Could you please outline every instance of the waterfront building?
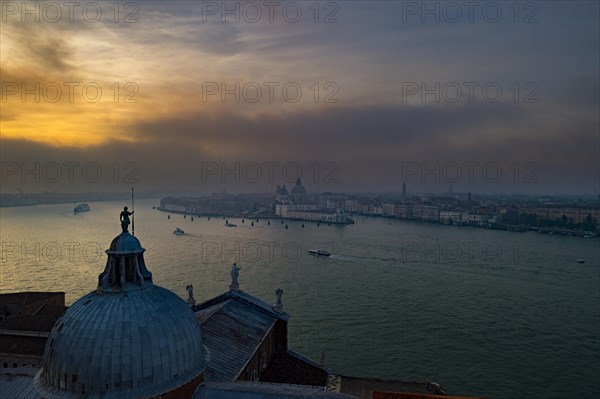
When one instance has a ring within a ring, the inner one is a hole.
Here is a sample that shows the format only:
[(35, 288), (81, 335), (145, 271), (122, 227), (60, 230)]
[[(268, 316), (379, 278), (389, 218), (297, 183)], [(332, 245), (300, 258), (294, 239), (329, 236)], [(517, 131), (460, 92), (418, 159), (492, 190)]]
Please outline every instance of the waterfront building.
[(423, 205), (422, 208), (423, 215), (423, 219), (424, 221), (433, 222), (439, 222), (439, 207), (435, 205)]
[(285, 187), (277, 187), (275, 206), (275, 215), (282, 218), (294, 220), (312, 221), (317, 222), (343, 224), (350, 224), (354, 223), (339, 207), (329, 208), (329, 200), (327, 200), (328, 206), (324, 209), (319, 209), (318, 203), (309, 201), (306, 190), (302, 184), (300, 178), (298, 178), (294, 187), (293, 187), (289, 196), (283, 196), (281, 193)]
[(564, 215), (571, 224), (579, 224), (589, 222), (597, 224), (600, 224), (600, 209), (592, 207), (576, 207), (542, 206), (526, 206), (520, 206), (518, 210), (519, 216), (524, 215), (533, 215), (538, 219), (542, 220), (557, 221), (562, 220)]

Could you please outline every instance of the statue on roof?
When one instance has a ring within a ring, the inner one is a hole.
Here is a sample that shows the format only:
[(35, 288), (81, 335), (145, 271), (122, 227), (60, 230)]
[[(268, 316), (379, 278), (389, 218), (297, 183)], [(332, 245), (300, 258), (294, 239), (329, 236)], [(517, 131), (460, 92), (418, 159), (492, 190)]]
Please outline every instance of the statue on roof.
[(283, 312), (282, 296), (284, 292), (283, 289), (279, 288), (277, 288), (275, 292), (277, 300), (275, 305), (273, 305), (273, 309), (279, 312)]
[(193, 286), (194, 285), (190, 284), (186, 286), (186, 289), (188, 293), (188, 297), (187, 302), (190, 306), (194, 306), (196, 301), (193, 295)]
[(123, 233), (128, 232), (128, 227), (130, 223), (130, 221), (129, 216), (133, 214), (134, 212), (135, 211), (130, 212), (129, 213), (128, 208), (129, 207), (125, 206), (123, 211), (120, 214), (120, 218), (122, 230)]
[(242, 268), (236, 265), (238, 264), (234, 263), (233, 264), (231, 270), (231, 283), (230, 288), (233, 289), (237, 290), (239, 286), (238, 278), (239, 276), (239, 272)]

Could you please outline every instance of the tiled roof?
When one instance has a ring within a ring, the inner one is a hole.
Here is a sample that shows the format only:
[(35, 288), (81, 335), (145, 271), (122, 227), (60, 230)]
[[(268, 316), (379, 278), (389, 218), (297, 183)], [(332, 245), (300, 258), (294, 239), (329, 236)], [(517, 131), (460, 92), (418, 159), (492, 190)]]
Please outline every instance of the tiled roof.
[(444, 391), (436, 384), (424, 381), (408, 381), (388, 380), (372, 378), (362, 378), (346, 376), (341, 376), (341, 392), (360, 398), (371, 398), (374, 392), (380, 391), (390, 392), (403, 393), (439, 394), (444, 395)]
[[(272, 310), (271, 306), (241, 291), (231, 291), (197, 306), (195, 314), (201, 323), (204, 346), (208, 350), (205, 377), (207, 381), (232, 381), (236, 379), (265, 337), (279, 318), (287, 319), (287, 315)], [(219, 354), (214, 356), (210, 353)]]
[[(46, 341), (45, 337), (14, 336), (14, 335), (0, 335), (0, 353), (24, 355), (43, 356), (44, 349)], [(1, 394), (0, 398), (2, 398)]]
[(316, 386), (325, 387), (327, 378), (327, 371), (322, 367), (313, 362), (307, 361), (302, 357), (291, 351), (288, 353), (275, 353), (260, 378), (260, 382), (281, 383), (287, 383)]
[(4, 370), (0, 374), (0, 398), (15, 399), (42, 399), (42, 397), (38, 394), (33, 385), (33, 373), (28, 373), (22, 369), (12, 369), (8, 372)]
[(210, 308), (216, 305), (221, 304), (229, 299), (234, 299), (239, 302), (252, 306), (255, 310), (264, 312), (276, 318), (288, 321), (289, 317), (286, 313), (279, 312), (273, 309), (273, 306), (243, 291), (239, 290), (237, 291), (229, 291), (195, 306), (194, 309), (197, 315), (205, 313)]
[(350, 396), (338, 393), (327, 392), (320, 388), (308, 386), (284, 384), (255, 383), (243, 381), (235, 382), (222, 382), (218, 383), (212, 382), (205, 383), (204, 389), (198, 391), (194, 399), (273, 399), (321, 398), (342, 399), (353, 399)]
[[(205, 376), (207, 381), (231, 381), (235, 380), (255, 351), (278, 319), (288, 320), (288, 315), (273, 309), (272, 305), (258, 299), (242, 291), (229, 291), (194, 307), (196, 316), (201, 323), (204, 344), (209, 353), (206, 356), (208, 360)], [(211, 352), (218, 353), (218, 356), (211, 356)]]
[(35, 302), (51, 297), (61, 294), (64, 295), (64, 293), (60, 292), (20, 292), (14, 293), (0, 294), (0, 305), (11, 304), (19, 305), (23, 305)]
[(17, 315), (15, 316), (8, 317), (0, 323), (0, 331), (4, 332), (9, 331), (33, 331), (49, 333), (57, 318), (44, 316)]
[(34, 310), (34, 315), (39, 316), (49, 316), (57, 318), (61, 316), (68, 307), (59, 305), (47, 304), (43, 304), (42, 306), (35, 311)]

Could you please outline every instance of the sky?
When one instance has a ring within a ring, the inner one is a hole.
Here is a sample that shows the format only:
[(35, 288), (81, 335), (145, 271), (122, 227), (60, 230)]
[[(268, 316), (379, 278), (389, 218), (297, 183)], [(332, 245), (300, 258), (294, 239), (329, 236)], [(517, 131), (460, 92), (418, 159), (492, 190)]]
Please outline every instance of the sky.
[(470, 2), (368, 1), (260, 1), (255, 2), (147, 1), (123, 2), (1, 2), (0, 45), (0, 154), (2, 158), (2, 192), (91, 191), (162, 190), (165, 194), (187, 191), (263, 192), (283, 183), (290, 185), (300, 175), (309, 192), (400, 191), (403, 181), (410, 192), (454, 192), (558, 194), (598, 193), (600, 177), (599, 55), (600, 13), (598, 1)]

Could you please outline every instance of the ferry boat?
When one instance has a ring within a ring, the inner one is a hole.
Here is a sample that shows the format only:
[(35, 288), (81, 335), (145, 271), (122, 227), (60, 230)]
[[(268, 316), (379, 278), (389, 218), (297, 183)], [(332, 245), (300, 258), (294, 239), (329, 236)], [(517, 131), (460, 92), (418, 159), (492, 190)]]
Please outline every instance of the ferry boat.
[(74, 213), (86, 212), (90, 211), (90, 208), (88, 204), (86, 203), (82, 203), (77, 205), (76, 205), (74, 209)]
[(177, 227), (173, 232), (173, 234), (178, 235), (186, 235), (186, 233), (181, 229)]
[(332, 254), (324, 250), (314, 249), (309, 249), (308, 252), (309, 254), (317, 256), (323, 256), (328, 257)]

